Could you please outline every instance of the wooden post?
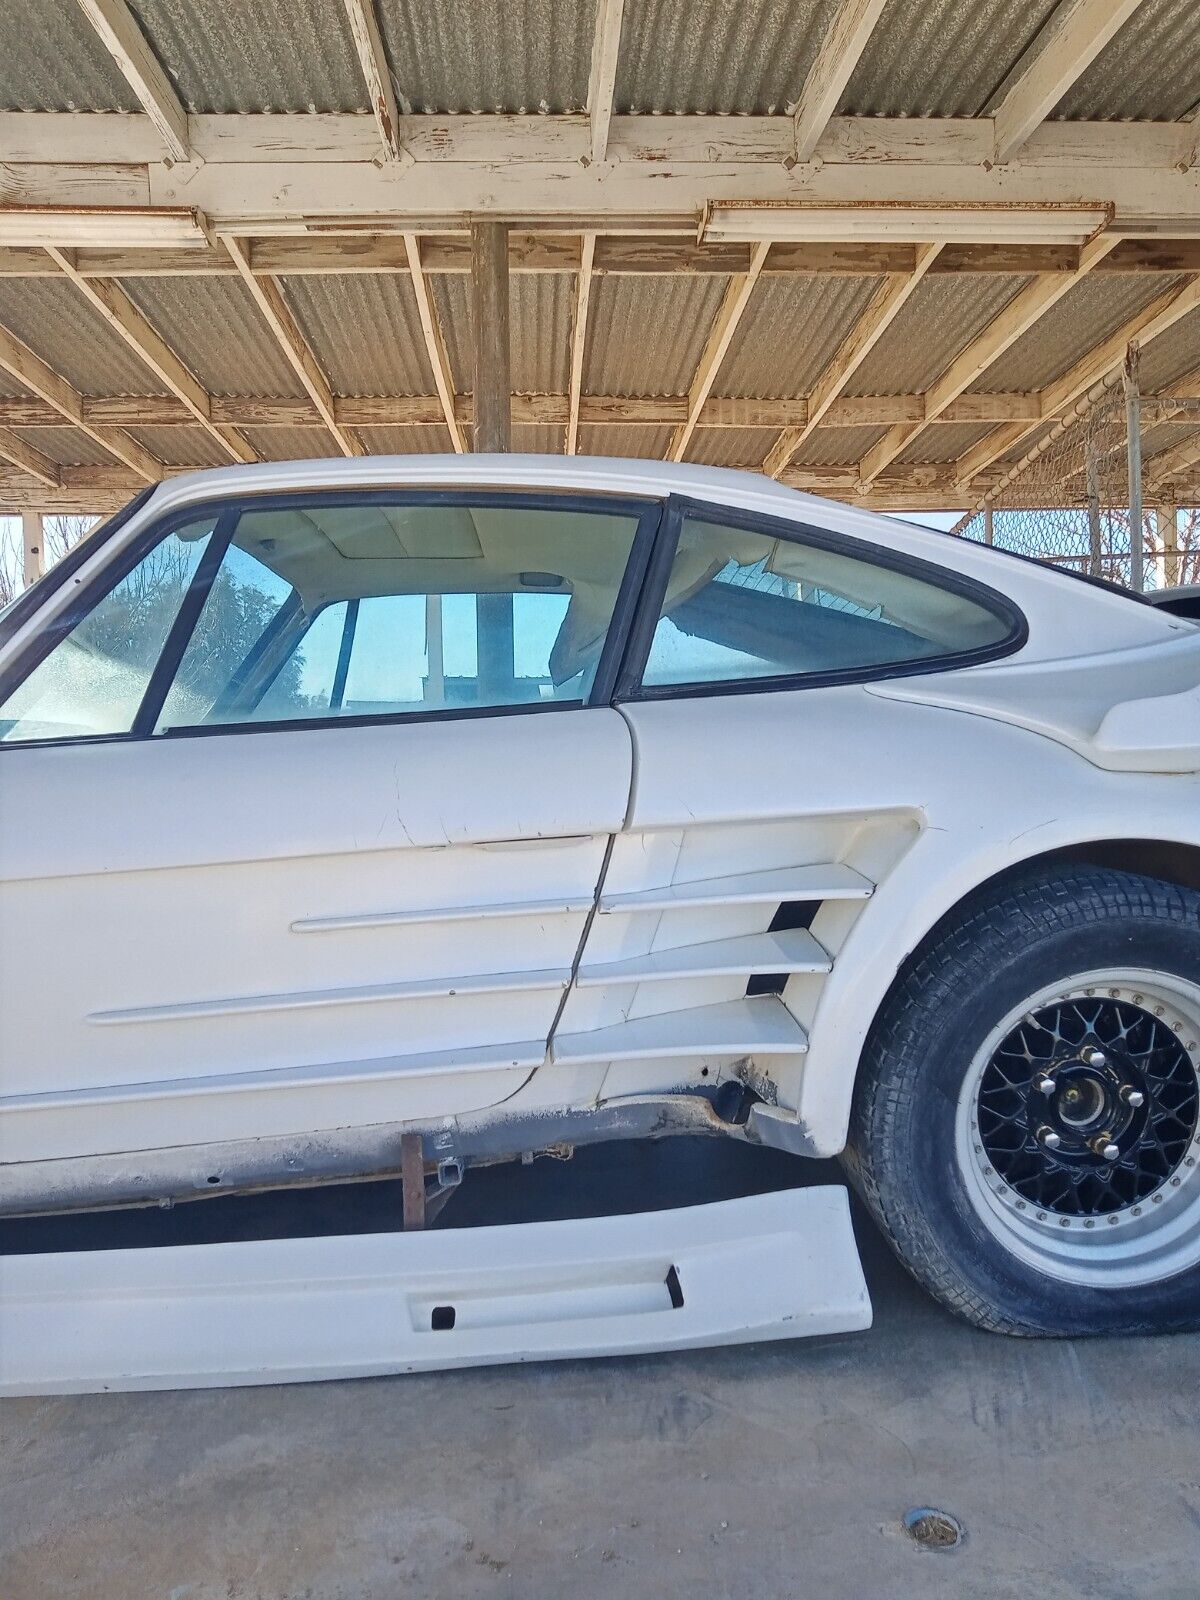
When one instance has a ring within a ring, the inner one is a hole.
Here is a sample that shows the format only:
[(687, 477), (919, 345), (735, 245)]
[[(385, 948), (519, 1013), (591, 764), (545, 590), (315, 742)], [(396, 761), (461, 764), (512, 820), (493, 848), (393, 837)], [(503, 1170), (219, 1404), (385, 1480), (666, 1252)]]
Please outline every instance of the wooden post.
[(1155, 506), (1156, 530), (1159, 552), (1155, 555), (1157, 587), (1162, 588), (1179, 585), (1180, 577), (1180, 555), (1178, 535), (1177, 510), (1175, 504), (1166, 503)]
[(1131, 588), (1139, 594), (1145, 588), (1141, 453), (1141, 414), (1138, 381), (1138, 347), (1135, 341), (1127, 349), (1123, 374), (1125, 390), (1131, 557)]
[(1089, 574), (1094, 577), (1102, 577), (1103, 547), (1100, 505), (1100, 486), (1098, 458), (1095, 440), (1089, 437), (1086, 446), (1086, 481), (1088, 501), (1089, 545)]
[(511, 408), (508, 261), (508, 224), (493, 222), (473, 222), (471, 228), (471, 250), (474, 334), (474, 448), (476, 452), (506, 452), (511, 449)]
[(993, 507), (989, 504), (984, 507), (983, 516), (983, 542), (988, 546), (994, 546), (994, 526)]
[(44, 570), (43, 526), (43, 513), (27, 510), (22, 513), (24, 586), (27, 588), (41, 576)]

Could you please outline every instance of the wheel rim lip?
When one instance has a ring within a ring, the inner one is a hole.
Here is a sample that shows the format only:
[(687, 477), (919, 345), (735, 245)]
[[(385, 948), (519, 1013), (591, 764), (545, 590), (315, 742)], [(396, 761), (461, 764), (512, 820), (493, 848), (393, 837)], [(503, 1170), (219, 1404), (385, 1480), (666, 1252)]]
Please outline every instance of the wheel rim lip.
[(973, 1057), (962, 1084), (955, 1115), (955, 1145), (958, 1167), (974, 1213), (1007, 1251), (1044, 1274), (1065, 1282), (1109, 1288), (1133, 1287), (1167, 1279), (1200, 1262), (1200, 1126), (1181, 1161), (1157, 1189), (1126, 1210), (1086, 1218), (1041, 1211), (1005, 1183), (991, 1166), (976, 1129), (978, 1096), (983, 1076), (997, 1049), (1024, 1017), (1049, 1005), (1117, 990), (1113, 996), (1153, 1011), (1163, 1006), (1162, 1020), (1176, 1031), (1200, 1082), (1200, 985), (1177, 975), (1134, 968), (1111, 967), (1084, 972), (1044, 988), (1015, 1007), (992, 1028)]

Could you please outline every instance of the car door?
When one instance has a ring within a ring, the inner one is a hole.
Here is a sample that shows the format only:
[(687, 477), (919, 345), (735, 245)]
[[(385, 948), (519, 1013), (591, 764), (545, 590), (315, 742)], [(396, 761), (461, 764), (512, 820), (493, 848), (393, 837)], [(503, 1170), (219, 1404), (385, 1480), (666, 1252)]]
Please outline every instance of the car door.
[(813, 1018), (829, 977), (875, 888), (911, 847), (924, 826), (928, 789), (919, 774), (941, 759), (953, 719), (904, 717), (866, 688), (871, 679), (962, 665), (1003, 653), (1020, 640), (1019, 618), (993, 593), (955, 575), (810, 526), (676, 500), (670, 508), (616, 698), (633, 734), (636, 778), (627, 826), (614, 844), (598, 909), (554, 1042), (557, 1057), (607, 1063), (602, 1096), (742, 1080), (768, 1102), (795, 1107)]
[(0, 989), (4, 1160), (59, 1163), (113, 1154), (351, 1130), (482, 1109), (509, 1096), (542, 1061), (597, 890), (608, 841), (624, 822), (633, 771), (628, 726), (608, 703), (621, 639), (659, 512), (653, 505), (512, 494), (417, 494), (382, 490), (257, 496), (146, 512), (57, 596), (0, 683)]

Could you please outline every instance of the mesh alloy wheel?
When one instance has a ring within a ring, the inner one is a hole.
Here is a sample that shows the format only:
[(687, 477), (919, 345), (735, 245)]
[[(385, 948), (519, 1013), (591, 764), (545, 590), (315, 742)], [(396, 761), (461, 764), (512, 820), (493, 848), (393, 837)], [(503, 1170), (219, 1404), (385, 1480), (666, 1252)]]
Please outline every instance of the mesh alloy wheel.
[(1066, 1281), (1117, 1287), (1149, 1282), (1185, 1269), (1200, 1259), (1200, 988), (1180, 978), (1145, 972), (1110, 971), (1086, 974), (1033, 998), (990, 1032), (966, 1076), (955, 1122), (959, 1165), (974, 1209), (1001, 1243), (1041, 1270)]

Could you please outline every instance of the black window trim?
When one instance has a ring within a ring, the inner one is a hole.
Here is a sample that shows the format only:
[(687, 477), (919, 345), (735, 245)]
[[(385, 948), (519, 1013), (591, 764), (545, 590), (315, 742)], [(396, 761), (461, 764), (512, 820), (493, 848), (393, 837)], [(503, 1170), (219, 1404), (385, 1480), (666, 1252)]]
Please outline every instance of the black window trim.
[[(614, 703), (778, 692), (868, 682), (947, 672), (999, 659), (1020, 650), (1028, 640), (1028, 619), (1011, 599), (981, 582), (929, 561), (812, 524), (673, 494), (668, 501), (639, 606), (631, 628), (614, 695)], [(647, 685), (642, 682), (684, 523), (690, 519), (711, 521), (771, 538), (814, 547), (896, 571), (977, 603), (1009, 626), (1005, 636), (996, 643), (971, 650), (851, 668), (677, 684)]]
[[(210, 517), (215, 520), (209, 546), (190, 584), (159, 658), (131, 730), (114, 734), (61, 736), (0, 743), (0, 756), (35, 748), (167, 741), (183, 738), (307, 731), (346, 727), (389, 726), (574, 710), (611, 705), (618, 673), (662, 522), (666, 499), (616, 492), (473, 486), (454, 488), (398, 486), (265, 490), (198, 500), (175, 508), (147, 524), (113, 563), (104, 563), (44, 632), (35, 636), (0, 678), (0, 704), (22, 683), (102, 597), (126, 577), (153, 547), (179, 527)], [(222, 557), (242, 514), (251, 509), (346, 504), (501, 506), (532, 510), (572, 510), (638, 518), (591, 689), (586, 698), (493, 706), (451, 707), (434, 710), (207, 724), (159, 730), (144, 725), (153, 703), (165, 697), (185, 648), (219, 566), (208, 559), (218, 546)], [(115, 534), (158, 486), (152, 486), (96, 533), (83, 541), (53, 571), (62, 575), (55, 589), (82, 563), (76, 552), (96, 553), (93, 538)], [(173, 661), (170, 677), (162, 682), (168, 653)]]

